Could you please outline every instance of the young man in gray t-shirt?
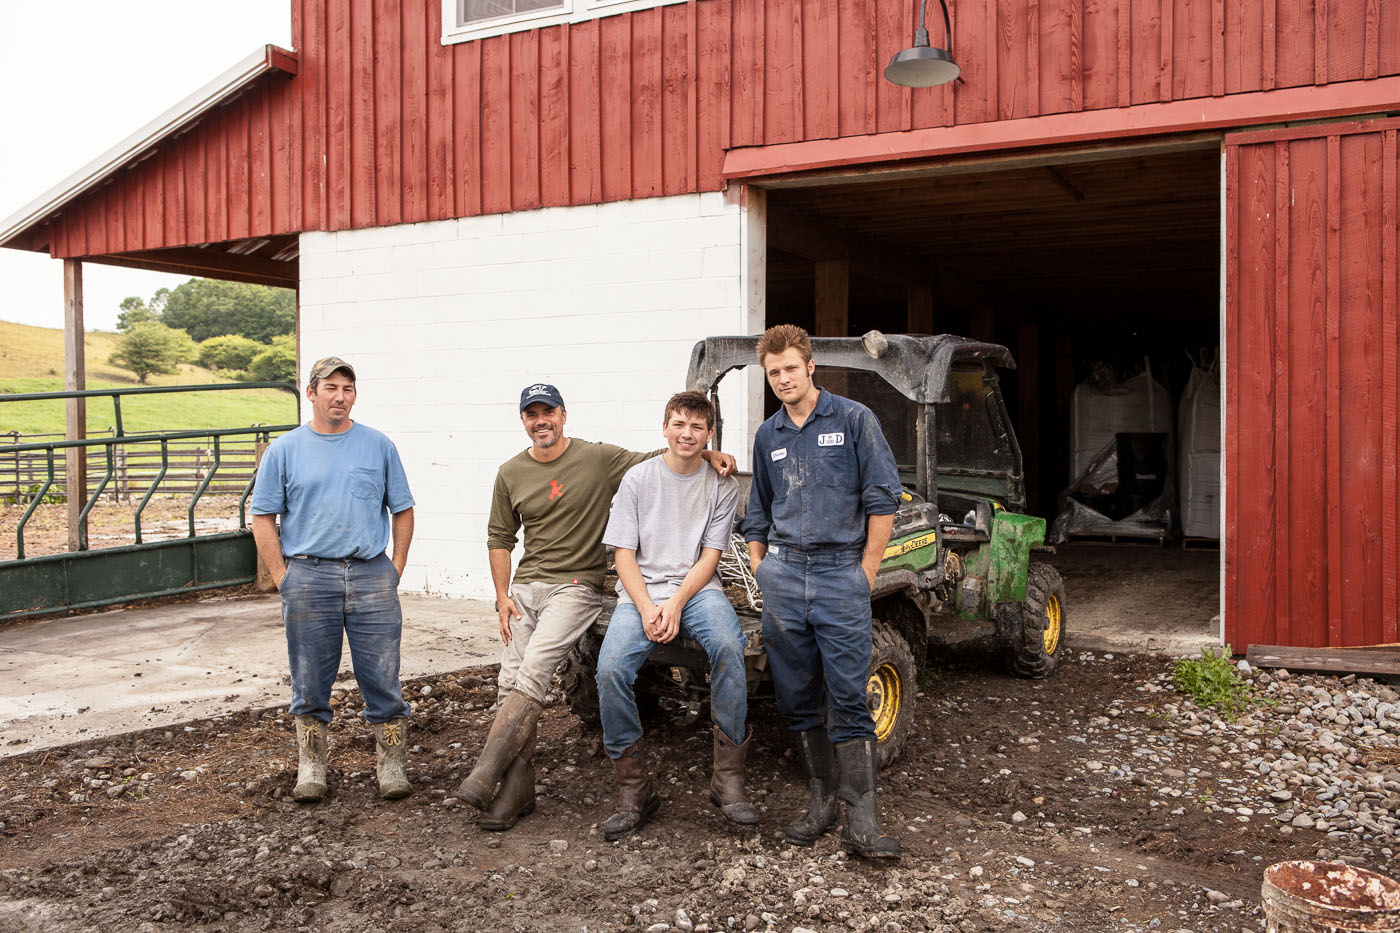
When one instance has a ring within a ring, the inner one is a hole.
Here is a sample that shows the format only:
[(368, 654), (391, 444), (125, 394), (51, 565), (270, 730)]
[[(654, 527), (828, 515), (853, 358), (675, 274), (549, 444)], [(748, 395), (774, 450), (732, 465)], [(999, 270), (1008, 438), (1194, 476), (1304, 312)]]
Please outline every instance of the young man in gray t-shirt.
[(633, 691), (636, 675), (656, 644), (669, 643), (680, 633), (701, 643), (711, 663), (711, 708), (714, 721), (714, 765), (710, 797), (729, 821), (745, 827), (759, 820), (743, 789), (743, 770), (749, 735), (746, 725), (747, 691), (741, 626), (716, 573), (721, 553), (728, 548), (738, 497), (738, 481), (705, 468), (700, 455), (713, 432), (715, 410), (704, 394), (683, 391), (667, 401), (663, 422), (666, 452), (627, 471), (616, 494), (603, 542), (615, 548), (619, 600), (599, 654), (597, 677), (605, 747), (613, 761), (619, 784), (620, 808), (600, 825), (607, 840), (615, 840), (638, 829), (660, 805), (640, 752), (641, 727)]

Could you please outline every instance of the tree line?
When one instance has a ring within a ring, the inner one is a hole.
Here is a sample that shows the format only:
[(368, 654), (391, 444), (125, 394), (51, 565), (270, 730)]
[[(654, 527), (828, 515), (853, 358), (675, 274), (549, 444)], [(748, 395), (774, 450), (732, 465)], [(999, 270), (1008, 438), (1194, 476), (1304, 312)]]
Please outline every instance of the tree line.
[(195, 362), (224, 376), (240, 381), (294, 381), (296, 376), (295, 341), (296, 304), (293, 290), (213, 279), (193, 278), (173, 289), (161, 288), (147, 301), (133, 295), (121, 301), (116, 327), (124, 336), (108, 362), (131, 370), (143, 385), (151, 374), (175, 373), (181, 363)]

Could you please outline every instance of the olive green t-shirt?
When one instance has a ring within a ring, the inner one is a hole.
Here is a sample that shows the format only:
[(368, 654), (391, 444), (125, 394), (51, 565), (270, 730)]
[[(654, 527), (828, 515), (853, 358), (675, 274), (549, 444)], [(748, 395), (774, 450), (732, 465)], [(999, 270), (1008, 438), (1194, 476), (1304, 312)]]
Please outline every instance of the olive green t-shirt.
[(612, 445), (571, 438), (564, 454), (547, 464), (533, 460), (528, 449), (503, 464), (497, 472), (488, 522), (488, 549), (514, 550), (520, 526), (524, 526), (524, 554), (514, 574), (513, 583), (581, 583), (602, 592), (606, 561), (602, 537), (608, 521), (611, 502), (624, 474), (635, 465), (662, 452), (637, 453)]

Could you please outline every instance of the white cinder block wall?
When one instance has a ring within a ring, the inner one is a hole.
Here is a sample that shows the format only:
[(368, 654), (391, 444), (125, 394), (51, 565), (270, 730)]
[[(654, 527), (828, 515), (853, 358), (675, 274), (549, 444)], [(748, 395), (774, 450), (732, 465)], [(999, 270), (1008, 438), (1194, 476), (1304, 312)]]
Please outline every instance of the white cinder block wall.
[[(746, 308), (742, 209), (717, 192), (342, 232), (301, 235), (300, 368), (325, 355), (340, 355), (356, 366), (360, 389), (353, 417), (388, 434), (400, 450), (417, 503), (415, 536), (404, 588), (455, 596), (492, 596), (484, 539), (490, 492), (498, 465), (529, 444), (518, 417), (518, 395), (524, 385), (542, 380), (558, 385), (568, 407), (567, 435), (645, 450), (664, 445), (659, 431), (665, 398), (682, 389), (692, 346), (703, 336), (750, 333), (762, 328), (762, 311)], [(728, 449), (748, 444), (748, 389), (729, 379), (723, 399)], [(748, 451), (733, 449), (745, 464)]]

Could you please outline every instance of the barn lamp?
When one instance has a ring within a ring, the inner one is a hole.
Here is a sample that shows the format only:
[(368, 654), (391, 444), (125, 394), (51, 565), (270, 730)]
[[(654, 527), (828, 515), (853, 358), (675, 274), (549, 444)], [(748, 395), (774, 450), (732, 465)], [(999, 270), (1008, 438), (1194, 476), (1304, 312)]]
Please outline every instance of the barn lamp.
[(896, 84), (908, 87), (930, 87), (949, 83), (958, 77), (961, 70), (951, 54), (951, 28), (947, 0), (940, 0), (945, 26), (945, 36), (949, 49), (930, 47), (928, 32), (925, 26), (925, 14), (926, 0), (916, 0), (919, 16), (919, 24), (916, 30), (913, 47), (901, 51), (894, 55), (884, 72), (886, 79)]

